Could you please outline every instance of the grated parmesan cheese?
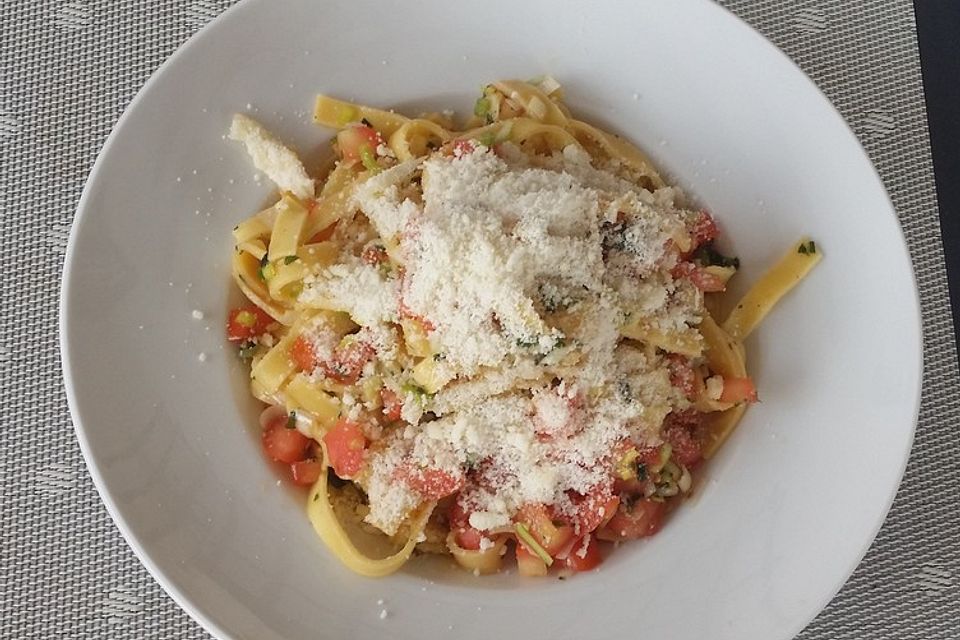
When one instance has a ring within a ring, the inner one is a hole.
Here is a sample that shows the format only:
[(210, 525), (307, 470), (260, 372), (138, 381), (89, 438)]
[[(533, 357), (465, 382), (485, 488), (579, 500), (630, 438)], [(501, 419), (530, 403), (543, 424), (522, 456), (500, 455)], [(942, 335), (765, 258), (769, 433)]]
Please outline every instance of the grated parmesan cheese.
[(242, 114), (235, 114), (229, 132), (229, 139), (244, 143), (255, 167), (267, 175), (281, 191), (288, 191), (302, 199), (312, 198), (315, 193), (315, 182), (309, 177), (302, 163), (295, 153), (276, 138), (254, 119)]
[[(381, 269), (357, 258), (362, 242), (346, 243), (340, 263), (309, 274), (299, 301), (346, 311), (367, 332), (382, 361), (405, 361), (396, 371), (413, 366), (393, 327), (403, 317), (421, 319), (430, 326), (427, 339), (435, 371), (452, 372), (453, 379), (430, 396), (395, 372), (384, 383), (402, 398), (401, 416), (408, 426), (394, 429), (370, 451), (368, 470), (360, 480), (370, 499), (366, 521), (392, 536), (423, 498), (398, 477), (412, 469), (432, 469), (457, 478), (474, 474), (459, 498), (473, 528), (487, 532), (510, 524), (522, 504), (549, 503), (562, 515), (577, 512), (570, 492), (586, 495), (610, 484), (611, 454), (625, 440), (650, 447), (660, 444), (659, 427), (670, 410), (687, 408), (690, 402), (673, 386), (660, 356), (621, 341), (620, 327), (637, 318), (665, 332), (682, 331), (699, 322), (704, 309), (701, 292), (670, 275), (669, 241), (683, 236), (688, 212), (679, 207), (683, 196), (670, 187), (652, 193), (593, 162), (585, 151), (575, 146), (548, 157), (530, 157), (507, 144), (494, 153), (482, 146), (400, 163), (365, 180), (352, 195), (354, 205), (372, 225), (403, 273)], [(419, 176), (423, 197), (412, 197), (406, 185)], [(353, 416), (362, 403), (347, 404)]]

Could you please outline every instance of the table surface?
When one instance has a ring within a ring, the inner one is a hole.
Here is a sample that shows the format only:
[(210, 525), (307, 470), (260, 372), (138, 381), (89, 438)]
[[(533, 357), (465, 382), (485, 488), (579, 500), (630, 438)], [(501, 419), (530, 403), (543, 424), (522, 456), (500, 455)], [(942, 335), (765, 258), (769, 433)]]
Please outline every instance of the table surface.
[[(56, 330), (58, 289), (66, 240), (83, 183), (98, 151), (122, 111), (149, 76), (183, 41), (233, 2), (229, 0), (0, 0), (0, 223), (0, 256), (7, 269), (0, 283), (0, 448), (0, 537), (0, 638), (200, 639), (210, 637), (164, 594), (124, 543), (100, 501), (83, 464), (68, 413), (60, 373)], [(793, 58), (827, 94), (856, 132), (880, 173), (896, 207), (914, 261), (924, 322), (924, 386), (915, 444), (902, 486), (885, 524), (860, 566), (834, 600), (800, 636), (802, 640), (896, 639), (953, 640), (960, 638), (960, 469), (952, 455), (960, 446), (960, 382), (945, 263), (960, 277), (960, 15), (958, 0), (916, 0), (921, 48), (911, 0), (721, 0), (722, 4), (747, 21)], [(931, 155), (920, 63), (922, 52), (933, 142)]]
[(960, 339), (960, 3), (955, 0), (915, 0), (917, 27), (938, 196), (941, 226), (954, 318), (955, 335)]

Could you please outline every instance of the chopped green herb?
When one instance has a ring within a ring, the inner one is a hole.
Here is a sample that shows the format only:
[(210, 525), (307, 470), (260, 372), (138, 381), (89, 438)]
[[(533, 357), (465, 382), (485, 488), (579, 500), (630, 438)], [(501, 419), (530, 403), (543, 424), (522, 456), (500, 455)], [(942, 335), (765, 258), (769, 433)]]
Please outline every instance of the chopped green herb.
[(313, 496), (312, 501), (314, 502), (318, 501), (319, 497), (319, 493), (315, 493)]
[(300, 259), (297, 255), (289, 255), (291, 256), (286, 256), (284, 259), (284, 264), (288, 265)]
[(807, 255), (808, 254), (807, 245), (803, 243), (799, 245), (797, 250), (799, 254)]
[(436, 361), (442, 361), (446, 358), (445, 354), (438, 352), (433, 355), (433, 360)]
[(531, 348), (537, 346), (539, 342), (538, 338), (533, 336), (524, 336), (526, 337), (516, 338), (516, 346), (523, 348)]
[(245, 342), (240, 345), (238, 353), (240, 358), (243, 360), (250, 360), (253, 356), (257, 346), (256, 343), (250, 342)]
[(295, 411), (291, 411), (288, 415), (288, 418), (285, 426), (289, 429), (292, 429), (296, 427), (297, 417)]
[(566, 310), (575, 304), (576, 300), (564, 290), (552, 281), (547, 281), (540, 284), (538, 291), (539, 297), (547, 314)]
[(704, 266), (709, 266), (732, 267), (739, 270), (740, 264), (738, 257), (729, 257), (724, 255), (717, 251), (713, 243), (711, 242), (699, 247), (693, 254), (693, 258), (698, 261)]
[(359, 153), (362, 165), (370, 172), (373, 174), (379, 173), (382, 169), (376, 161), (374, 153), (370, 148), (369, 145), (365, 145), (360, 148)]
[(481, 144), (487, 147), (492, 147), (495, 143), (495, 137), (493, 132), (488, 131), (480, 136), (478, 140)]
[(553, 559), (538, 541), (532, 535), (525, 525), (518, 523), (514, 526), (518, 536), (527, 548), (534, 553), (548, 566), (553, 565)]
[(416, 400), (422, 404), (424, 404), (433, 395), (428, 393), (425, 389), (414, 383), (408, 383), (401, 385), (401, 390), (406, 394), (412, 394)]
[(808, 252), (811, 254), (816, 254), (817, 252), (816, 246), (814, 240), (813, 242), (812, 240), (808, 242)]
[(365, 117), (361, 119), (361, 123), (365, 126), (372, 128), (374, 128), (372, 123), (366, 118)]
[(272, 264), (268, 264), (259, 268), (258, 273), (260, 277), (263, 281), (268, 281), (273, 278), (276, 274), (276, 267)]
[(491, 105), (489, 99), (485, 96), (484, 96), (477, 99), (474, 106), (474, 115), (478, 117), (485, 118), (489, 114)]
[(270, 262), (268, 253), (264, 253), (260, 261), (260, 265), (258, 270), (258, 274), (261, 280), (266, 281), (272, 278), (276, 273), (276, 269)]

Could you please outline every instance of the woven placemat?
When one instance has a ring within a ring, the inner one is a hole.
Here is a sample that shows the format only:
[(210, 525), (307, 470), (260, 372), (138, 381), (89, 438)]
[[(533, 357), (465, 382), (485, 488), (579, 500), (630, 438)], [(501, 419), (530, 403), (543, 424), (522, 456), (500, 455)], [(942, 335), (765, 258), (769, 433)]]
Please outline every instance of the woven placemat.
[[(160, 639), (180, 640), (210, 637), (165, 595), (125, 544), (100, 501), (81, 458), (66, 406), (57, 347), (57, 299), (65, 244), (77, 200), (94, 158), (121, 112), (150, 75), (185, 39), (231, 4), (229, 0), (0, 0), (0, 253), (5, 274), (0, 279), (0, 429), (2, 484), (2, 544), (0, 548), (0, 638)], [(960, 508), (960, 468), (951, 457), (960, 447), (958, 376), (927, 131), (911, 0), (728, 0), (722, 4), (751, 23), (790, 55), (822, 88), (859, 135), (893, 198), (909, 243), (919, 283), (925, 330), (925, 383), (916, 442), (905, 479), (888, 520), (861, 566), (829, 607), (799, 636), (805, 640), (832, 639), (953, 640), (960, 637)]]

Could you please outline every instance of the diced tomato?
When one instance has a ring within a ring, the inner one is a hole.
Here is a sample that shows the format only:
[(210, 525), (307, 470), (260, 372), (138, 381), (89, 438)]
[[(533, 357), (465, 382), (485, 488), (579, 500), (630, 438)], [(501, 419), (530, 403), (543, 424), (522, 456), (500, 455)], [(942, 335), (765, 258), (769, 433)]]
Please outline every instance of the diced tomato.
[(329, 459), (329, 463), (339, 477), (348, 479), (354, 477), (361, 469), (365, 459), (367, 439), (359, 425), (346, 419), (341, 418), (330, 431), (325, 434), (323, 438)]
[(464, 483), (463, 475), (456, 476), (439, 469), (421, 469), (414, 466), (405, 466), (398, 470), (398, 478), (405, 482), (415, 491), (428, 500), (438, 500), (455, 493), (460, 490)]
[(516, 555), (518, 566), (518, 574), (525, 576), (547, 576), (548, 568), (542, 559), (534, 553), (528, 550), (522, 543), (518, 542), (516, 546)]
[(316, 355), (312, 343), (304, 336), (300, 334), (291, 346), (290, 354), (293, 361), (301, 371), (310, 372), (316, 368), (317, 364)]
[(602, 561), (597, 538), (591, 534), (587, 534), (585, 538), (580, 539), (575, 542), (570, 553), (566, 557), (564, 561), (567, 567), (577, 572), (588, 571), (597, 567)]
[(363, 249), (361, 256), (362, 261), (373, 266), (375, 266), (387, 262), (389, 258), (385, 247), (378, 244), (370, 244)]
[(240, 341), (249, 340), (264, 334), (268, 327), (276, 321), (264, 311), (255, 305), (250, 305), (234, 309), (229, 312), (227, 327), (228, 341)]
[(687, 279), (698, 289), (705, 292), (720, 292), (725, 290), (726, 284), (720, 277), (707, 271), (703, 268), (691, 262), (680, 262), (670, 271), (674, 278), (679, 278)]
[(611, 519), (615, 513), (620, 502), (619, 497), (611, 494), (610, 490), (606, 489), (584, 496), (571, 492), (569, 494), (577, 509), (575, 524), (576, 531), (580, 536), (593, 531)]
[(666, 510), (665, 503), (647, 499), (638, 499), (630, 505), (621, 503), (616, 513), (604, 527), (598, 531), (597, 535), (602, 539), (615, 541), (617, 540), (641, 538), (653, 535), (659, 531), (662, 526)]
[(575, 535), (574, 528), (568, 525), (556, 526), (553, 532), (543, 540), (538, 540), (550, 556), (554, 556), (567, 546), (574, 539)]
[(375, 349), (368, 343), (357, 340), (352, 340), (335, 348), (332, 360), (320, 363), (326, 376), (343, 384), (354, 384), (360, 375), (365, 364), (375, 356)]
[(447, 518), (451, 529), (460, 529), (469, 527), (469, 514), (464, 505), (464, 493), (461, 493), (456, 499), (452, 501), (447, 514)]
[(383, 413), (387, 421), (396, 421), (401, 419), (402, 409), (403, 405), (401, 397), (395, 392), (385, 387), (380, 390), (381, 401), (383, 406)]
[(679, 463), (689, 468), (693, 467), (702, 461), (703, 450), (700, 432), (702, 414), (693, 410), (669, 414), (664, 422), (663, 431), (663, 438), (671, 445), (672, 455)]
[(291, 464), (291, 476), (294, 484), (305, 486), (311, 486), (318, 480), (322, 471), (322, 463), (315, 459), (308, 459), (306, 460), (298, 461)]
[(742, 377), (738, 378), (724, 378), (724, 382), (723, 391), (720, 397), (720, 402), (727, 402), (736, 403), (745, 401), (751, 403), (758, 401), (757, 390), (752, 380), (748, 377)]
[(362, 156), (369, 153), (372, 158), (376, 153), (376, 149), (385, 142), (378, 132), (370, 126), (355, 124), (342, 129), (337, 136), (337, 141), (342, 158), (348, 162), (362, 161)]
[(692, 399), (696, 397), (698, 393), (697, 376), (689, 358), (678, 354), (667, 354), (665, 358), (668, 367), (671, 384), (675, 387), (681, 390), (688, 399)]
[(455, 536), (456, 542), (461, 548), (469, 550), (479, 550), (483, 536), (482, 532), (469, 526), (465, 528), (455, 530)]
[(719, 230), (712, 216), (706, 210), (701, 210), (697, 218), (689, 230), (693, 246), (691, 251), (702, 245), (715, 240), (719, 235)]
[(480, 548), (480, 541), (483, 536), (482, 532), (469, 525), (469, 514), (465, 508), (463, 502), (463, 493), (456, 500), (452, 501), (447, 514), (447, 518), (450, 528), (455, 534), (457, 543), (464, 549), (477, 550)]
[(308, 240), (309, 244), (317, 243), (326, 241), (330, 239), (334, 233), (337, 227), (338, 221), (336, 221), (318, 232)]
[(304, 460), (307, 456), (308, 448), (311, 441), (295, 428), (287, 428), (286, 419), (278, 420), (270, 424), (262, 433), (262, 444), (266, 453), (272, 460), (289, 464)]

